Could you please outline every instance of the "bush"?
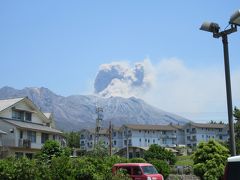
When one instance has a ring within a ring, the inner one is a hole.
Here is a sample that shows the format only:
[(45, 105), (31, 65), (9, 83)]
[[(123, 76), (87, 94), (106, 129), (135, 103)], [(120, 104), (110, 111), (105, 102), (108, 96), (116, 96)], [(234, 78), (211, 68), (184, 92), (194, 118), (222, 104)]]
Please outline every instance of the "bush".
[(164, 178), (168, 177), (168, 176), (170, 172), (170, 166), (165, 161), (161, 160), (154, 159), (150, 161), (151, 164), (155, 166), (158, 172), (164, 176)]
[(199, 176), (203, 179), (219, 179), (222, 177), (224, 173), (224, 169), (227, 158), (229, 156), (228, 152), (229, 153), (228, 149), (219, 143), (213, 140), (211, 140), (207, 142), (203, 142), (199, 144), (197, 149), (193, 156), (194, 166), (193, 165), (194, 171), (194, 173)]
[(146, 160), (142, 158), (133, 158), (129, 160), (131, 163), (146, 163)]

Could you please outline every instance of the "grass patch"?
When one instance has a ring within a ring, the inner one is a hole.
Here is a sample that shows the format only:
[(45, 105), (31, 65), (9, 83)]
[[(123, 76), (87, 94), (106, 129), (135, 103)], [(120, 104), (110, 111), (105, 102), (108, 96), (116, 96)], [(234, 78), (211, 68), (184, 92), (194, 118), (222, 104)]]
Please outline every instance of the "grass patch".
[(180, 166), (193, 166), (193, 159), (192, 161), (191, 156), (177, 156), (177, 161), (175, 165)]

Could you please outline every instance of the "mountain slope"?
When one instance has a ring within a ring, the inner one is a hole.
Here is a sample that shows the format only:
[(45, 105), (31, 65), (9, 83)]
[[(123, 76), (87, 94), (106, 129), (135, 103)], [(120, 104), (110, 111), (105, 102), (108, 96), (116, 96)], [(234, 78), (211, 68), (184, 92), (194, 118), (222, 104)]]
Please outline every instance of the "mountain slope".
[(106, 127), (111, 119), (113, 124), (117, 126), (121, 125), (125, 123), (136, 124), (136, 123), (143, 124), (170, 124), (168, 123), (181, 124), (186, 123), (188, 120), (182, 117), (163, 111), (145, 103), (143, 100), (132, 97), (130, 98), (115, 97), (105, 98), (101, 98), (96, 96), (88, 95), (76, 95), (65, 97), (57, 95), (52, 92), (48, 89), (43, 87), (39, 88), (26, 88), (19, 90), (9, 87), (4, 87), (0, 89), (0, 98), (2, 99), (6, 98), (21, 97), (27, 96), (44, 112), (53, 112), (54, 116), (56, 120), (56, 124), (57, 128), (68, 131), (75, 131), (79, 130), (83, 128), (91, 128), (95, 127), (96, 116), (96, 105), (103, 107), (103, 120), (102, 125)]

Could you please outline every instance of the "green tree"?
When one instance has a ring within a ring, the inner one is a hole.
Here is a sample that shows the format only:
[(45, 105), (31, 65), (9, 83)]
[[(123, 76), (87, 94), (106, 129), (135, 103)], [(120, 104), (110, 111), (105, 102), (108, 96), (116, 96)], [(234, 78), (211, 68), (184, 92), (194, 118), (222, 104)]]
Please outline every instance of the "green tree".
[(169, 175), (170, 171), (170, 167), (165, 161), (161, 160), (153, 159), (154, 160), (150, 160), (150, 163), (154, 165), (159, 173), (161, 173), (164, 177), (165, 178)]
[(102, 158), (108, 156), (109, 152), (108, 149), (104, 143), (100, 141), (98, 144), (96, 144), (92, 151), (88, 151), (86, 154), (88, 156), (94, 157), (98, 157)]
[(156, 144), (152, 144), (154, 145), (151, 145), (147, 151), (145, 151), (144, 155), (144, 159), (146, 159), (148, 161), (154, 159), (163, 160), (167, 161), (170, 165), (174, 165), (176, 162), (176, 156), (170, 151)]
[(207, 142), (201, 142), (197, 147), (197, 149), (193, 155), (194, 167), (193, 165), (194, 171), (194, 173), (203, 179), (207, 179), (216, 180), (220, 179), (223, 176), (225, 164), (228, 156), (229, 156), (229, 150), (225, 147), (219, 143), (213, 140), (211, 140)]
[(52, 140), (47, 140), (49, 141), (46, 141), (44, 145), (42, 147), (40, 153), (37, 154), (36, 157), (41, 160), (44, 160), (49, 162), (53, 157), (65, 156), (69, 156), (70, 154), (70, 150), (67, 148), (60, 147), (62, 146), (56, 141)]
[(234, 113), (233, 114), (236, 122), (234, 126), (235, 130), (235, 137), (236, 149), (236, 153), (239, 154), (240, 152), (240, 108), (239, 110), (236, 106), (234, 109)]
[(66, 138), (67, 142), (67, 146), (71, 148), (80, 148), (80, 132), (71, 132), (67, 133), (68, 132), (64, 133), (64, 135)]

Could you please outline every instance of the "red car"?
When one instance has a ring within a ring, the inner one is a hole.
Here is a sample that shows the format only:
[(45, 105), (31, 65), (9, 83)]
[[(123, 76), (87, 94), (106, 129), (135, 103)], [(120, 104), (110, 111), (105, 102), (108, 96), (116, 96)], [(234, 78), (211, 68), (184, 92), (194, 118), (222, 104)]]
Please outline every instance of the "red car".
[(163, 176), (157, 172), (157, 171), (153, 165), (148, 163), (118, 163), (120, 164), (116, 164), (112, 167), (112, 171), (114, 175), (116, 174), (118, 170), (125, 170), (130, 176), (133, 180), (164, 180)]

